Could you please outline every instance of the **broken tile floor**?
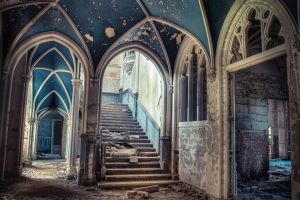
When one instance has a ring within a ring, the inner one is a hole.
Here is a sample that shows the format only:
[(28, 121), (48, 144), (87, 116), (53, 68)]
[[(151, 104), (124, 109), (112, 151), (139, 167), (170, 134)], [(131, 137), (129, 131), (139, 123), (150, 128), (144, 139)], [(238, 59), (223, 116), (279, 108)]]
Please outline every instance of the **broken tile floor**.
[[(24, 168), (23, 177), (13, 180), (9, 180), (4, 184), (0, 185), (0, 200), (47, 200), (51, 199), (60, 200), (68, 199), (77, 200), (92, 200), (96, 199), (107, 200), (117, 200), (128, 199), (126, 195), (127, 190), (103, 190), (96, 188), (78, 186), (75, 180), (65, 180), (66, 168), (66, 163), (61, 159), (45, 159), (34, 161), (32, 167), (28, 167)], [(167, 190), (158, 192), (150, 193), (149, 199), (157, 200), (161, 199), (168, 200), (186, 200), (205, 199), (195, 192), (179, 185), (174, 185), (173, 189), (169, 188)], [(142, 199), (137, 197), (134, 199)]]
[(255, 181), (241, 182), (238, 183), (238, 191), (239, 195), (238, 199), (245, 200), (263, 200), (267, 199), (286, 200), (291, 199), (291, 192), (290, 194), (291, 188), (290, 182), (291, 166), (291, 161), (281, 160), (270, 160), (269, 163), (270, 168), (269, 173), (269, 178), (266, 180)]

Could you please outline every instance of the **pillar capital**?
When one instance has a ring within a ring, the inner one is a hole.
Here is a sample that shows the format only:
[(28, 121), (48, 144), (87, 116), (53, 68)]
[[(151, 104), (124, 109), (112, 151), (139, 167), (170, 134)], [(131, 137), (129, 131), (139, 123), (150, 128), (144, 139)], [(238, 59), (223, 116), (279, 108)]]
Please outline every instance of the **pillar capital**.
[(24, 74), (22, 76), (23, 81), (26, 82), (30, 81), (32, 77), (32, 75)]
[(80, 79), (71, 79), (72, 85), (75, 86), (81, 86), (83, 81)]

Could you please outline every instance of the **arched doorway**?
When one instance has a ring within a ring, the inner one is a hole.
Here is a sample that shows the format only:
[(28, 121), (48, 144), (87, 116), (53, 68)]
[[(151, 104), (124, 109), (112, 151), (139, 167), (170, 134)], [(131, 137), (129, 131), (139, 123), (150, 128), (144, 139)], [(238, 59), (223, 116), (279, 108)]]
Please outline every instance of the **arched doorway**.
[[(106, 54), (107, 55), (100, 64), (96, 74), (100, 77), (100, 94), (102, 94), (100, 101), (104, 110), (100, 112), (100, 121), (106, 117), (105, 115), (109, 110), (106, 104), (109, 102), (115, 102), (115, 104), (125, 104), (129, 106), (130, 116), (136, 119), (141, 125), (138, 129), (147, 133), (146, 137), (153, 143), (153, 147), (150, 147), (150, 144), (143, 144), (149, 146), (142, 149), (151, 149), (153, 156), (160, 156), (160, 161), (158, 157), (158, 166), (164, 170), (169, 172), (170, 166), (171, 136), (170, 137), (171, 115), (171, 95), (169, 91), (170, 79), (167, 69), (160, 58), (150, 49), (141, 43), (133, 42), (121, 46)], [(128, 80), (128, 82), (123, 82), (121, 87), (124, 91), (118, 91), (118, 89), (114, 88), (116, 94), (108, 94), (108, 90), (104, 89), (108, 82), (104, 83), (105, 80), (113, 78), (108, 75), (111, 75), (120, 79), (121, 73), (123, 81)], [(120, 66), (113, 61), (114, 58), (118, 58), (118, 55), (122, 66)], [(101, 132), (105, 129), (105, 125), (101, 121), (100, 132)], [(139, 97), (132, 91), (139, 91)], [(132, 125), (130, 129), (131, 131), (133, 129)], [(104, 73), (106, 69), (108, 73)], [(122, 73), (120, 70), (122, 67)]]
[[(291, 144), (291, 152), (295, 153), (292, 157), (292, 176), (295, 177), (295, 171), (298, 167), (294, 161), (300, 156), (295, 148), (298, 142), (294, 127), (296, 123), (298, 110), (297, 105), (298, 98), (293, 88), (298, 86), (294, 79), (294, 73), (299, 73), (294, 70), (293, 66), (296, 61), (293, 57), (294, 51), (293, 42), (296, 31), (294, 24), (289, 14), (279, 2), (269, 1), (241, 1), (234, 4), (225, 22), (221, 32), (217, 49), (216, 64), (221, 75), (221, 85), (226, 86), (220, 90), (222, 97), (221, 105), (224, 105), (221, 111), (222, 115), (222, 131), (224, 132), (223, 143), (228, 144), (223, 150), (229, 153), (224, 153), (224, 169), (228, 169), (228, 173), (224, 173), (224, 180), (230, 180), (231, 184), (224, 185), (224, 191), (236, 196), (238, 180), (243, 179), (247, 181), (264, 177), (270, 178), (267, 171), (273, 162), (268, 159), (273, 157), (272, 150), (281, 148), (283, 157), (288, 158), (288, 146)], [(281, 123), (283, 135), (274, 132), (274, 118), (283, 118), (281, 122), (275, 120), (277, 125)], [(292, 177), (292, 196), (296, 194), (299, 183)], [(276, 137), (280, 137), (281, 145), (276, 144)]]
[[(51, 32), (37, 35), (27, 40), (16, 49), (12, 54), (8, 56), (5, 62), (4, 69), (7, 73), (1, 84), (1, 93), (5, 98), (1, 98), (1, 107), (3, 115), (1, 117), (1, 131), (4, 136), (1, 140), (1, 158), (4, 158), (1, 162), (1, 179), (7, 177), (20, 175), (22, 168), (22, 153), (24, 133), (25, 131), (24, 126), (26, 122), (26, 103), (28, 99), (32, 95), (33, 91), (31, 89), (31, 94), (28, 86), (32, 77), (32, 63), (30, 63), (32, 59), (31, 54), (36, 51), (39, 45), (42, 45), (48, 42), (55, 42), (70, 50), (71, 53), (76, 61), (74, 64), (77, 68), (81, 67), (82, 71), (84, 71), (84, 81), (83, 86), (84, 88), (83, 109), (85, 117), (87, 110), (88, 81), (93, 71), (89, 67), (91, 66), (84, 52), (71, 40), (59, 33)], [(32, 107), (37, 108), (41, 108), (41, 110), (27, 109), (30, 110), (35, 110), (28, 116), (36, 117), (33, 119), (38, 120), (38, 116), (42, 113), (46, 111), (42, 108), (46, 99), (51, 96), (55, 96), (57, 100), (62, 99), (58, 91), (51, 89), (43, 95), (41, 102), (38, 102)], [(83, 81), (79, 81), (80, 75), (80, 70), (74, 70), (71, 77), (73, 85), (78, 86), (78, 90), (80, 89), (79, 84)], [(78, 112), (68, 113), (70, 118), (75, 118), (75, 116), (79, 115), (79, 106), (75, 106), (78, 107)], [(51, 78), (53, 74), (60, 73), (60, 70), (53, 69), (48, 77)], [(73, 92), (73, 99), (77, 99), (77, 105), (79, 105), (79, 96)], [(66, 106), (63, 100), (61, 101), (62, 107), (66, 108), (71, 105)], [(76, 162), (76, 154), (73, 153), (74, 157), (72, 167)], [(38, 128), (38, 123), (32, 123), (32, 131), (34, 126)], [(78, 142), (74, 138), (69, 140), (74, 144)], [(56, 76), (56, 80), (63, 82), (63, 80)], [(83, 119), (83, 124), (86, 123), (86, 118)], [(34, 102), (33, 97), (32, 96), (30, 102)], [(72, 102), (73, 108), (75, 103)], [(78, 121), (76, 126), (78, 128)], [(37, 139), (33, 141), (36, 143)], [(71, 151), (76, 152), (74, 149)], [(32, 145), (36, 147), (38, 145)]]

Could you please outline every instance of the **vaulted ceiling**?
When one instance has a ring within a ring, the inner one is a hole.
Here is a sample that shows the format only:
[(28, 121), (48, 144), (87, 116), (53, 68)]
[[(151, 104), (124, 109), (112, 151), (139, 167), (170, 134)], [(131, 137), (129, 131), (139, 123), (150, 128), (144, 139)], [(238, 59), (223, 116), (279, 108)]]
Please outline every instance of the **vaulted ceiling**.
[[(0, 12), (2, 16), (3, 28), (2, 40), (3, 44), (3, 62), (8, 54), (18, 47), (26, 40), (44, 32), (53, 31), (61, 33), (74, 41), (86, 53), (95, 70), (107, 50), (116, 48), (120, 45), (133, 41), (138, 41), (148, 46), (159, 55), (169, 69), (173, 68), (180, 43), (184, 36), (188, 35), (201, 43), (209, 54), (214, 52), (222, 26), (229, 11), (235, 0), (45, 0), (41, 1), (19, 0), (8, 0), (0, 4)], [(71, 104), (72, 90), (71, 80), (73, 69), (75, 65), (74, 54), (68, 49), (60, 44), (53, 42), (47, 42), (30, 50), (33, 68), (35, 108), (39, 112), (48, 107), (56, 107), (68, 112)], [(297, 19), (297, 0), (285, 0), (284, 2), (289, 9), (291, 14)]]
[(58, 43), (54, 42), (48, 42), (39, 45), (35, 47), (30, 51), (30, 55), (29, 60), (32, 65), (33, 69), (33, 104), (35, 112), (38, 116), (43, 113), (47, 110), (56, 109), (60, 110), (66, 113), (69, 113), (71, 105), (72, 99), (72, 86), (71, 79), (73, 78), (75, 62), (75, 55), (68, 49), (62, 45)]

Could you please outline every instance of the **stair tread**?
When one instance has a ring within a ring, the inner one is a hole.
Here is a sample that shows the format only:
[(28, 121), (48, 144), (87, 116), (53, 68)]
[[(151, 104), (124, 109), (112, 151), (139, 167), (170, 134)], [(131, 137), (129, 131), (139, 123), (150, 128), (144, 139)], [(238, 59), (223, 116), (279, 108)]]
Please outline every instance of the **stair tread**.
[(116, 175), (107, 175), (105, 176), (110, 178), (114, 177), (119, 178), (134, 177), (136, 178), (141, 177), (169, 177), (173, 175), (171, 174), (120, 174)]
[(125, 181), (111, 182), (105, 181), (107, 182), (100, 182), (98, 183), (98, 187), (104, 187), (108, 188), (115, 187), (140, 187), (152, 185), (167, 185), (176, 183), (180, 183), (180, 181), (168, 180), (155, 180), (151, 181), (147, 180), (148, 181)]

